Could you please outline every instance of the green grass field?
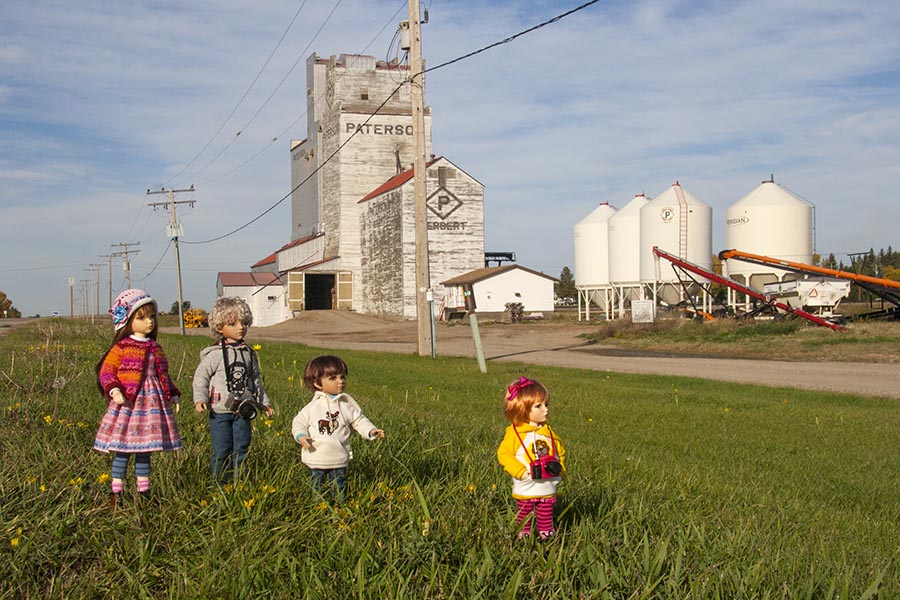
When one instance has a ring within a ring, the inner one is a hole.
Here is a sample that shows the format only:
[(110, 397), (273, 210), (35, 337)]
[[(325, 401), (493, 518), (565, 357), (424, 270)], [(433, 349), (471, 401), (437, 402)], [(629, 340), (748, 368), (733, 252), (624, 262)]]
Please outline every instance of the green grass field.
[[(291, 419), (309, 397), (300, 382), (304, 362), (321, 351), (303, 346), (263, 342), (259, 351), (266, 387), (279, 412), (270, 420), (257, 419), (246, 481), (223, 490), (214, 486), (208, 471), (210, 445), (206, 420), (191, 409), (190, 378), (206, 338), (161, 335), (176, 381), (186, 395), (178, 420), (185, 446), (181, 452), (153, 455), (154, 502), (129, 497), (125, 507), (112, 511), (107, 507), (109, 458), (90, 449), (106, 403), (95, 388), (93, 366), (112, 338), (108, 327), (46, 319), (0, 337), (0, 598), (890, 598), (900, 596), (900, 416), (896, 400), (719, 383), (701, 380), (490, 363), (484, 376), (473, 360), (340, 351), (351, 367), (348, 388), (388, 439), (371, 443), (356, 439), (346, 504), (334, 510), (312, 496), (289, 429)], [(547, 544), (517, 541), (510, 483), (494, 457), (505, 426), (502, 407), (504, 385), (522, 373), (541, 380), (551, 391), (551, 423), (567, 445), (569, 478), (561, 485), (557, 516), (560, 534)]]

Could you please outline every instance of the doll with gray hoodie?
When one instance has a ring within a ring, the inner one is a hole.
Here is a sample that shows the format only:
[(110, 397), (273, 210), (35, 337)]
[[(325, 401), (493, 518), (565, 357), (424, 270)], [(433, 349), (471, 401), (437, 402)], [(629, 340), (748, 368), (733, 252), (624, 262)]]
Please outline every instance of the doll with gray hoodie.
[(196, 412), (208, 414), (212, 447), (211, 469), (218, 482), (223, 484), (238, 476), (238, 471), (249, 451), (252, 433), (251, 421), (261, 412), (270, 417), (275, 411), (263, 387), (258, 360), (255, 352), (246, 342), (244, 338), (253, 320), (249, 305), (240, 297), (224, 297), (216, 300), (209, 314), (209, 326), (218, 339), (216, 343), (200, 351), (200, 362), (193, 377), (193, 399)]

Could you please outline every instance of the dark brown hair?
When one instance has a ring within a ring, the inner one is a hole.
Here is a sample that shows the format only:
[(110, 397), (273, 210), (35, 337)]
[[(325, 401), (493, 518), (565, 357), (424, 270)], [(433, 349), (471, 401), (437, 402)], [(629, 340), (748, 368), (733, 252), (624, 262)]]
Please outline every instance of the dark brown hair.
[(348, 375), (349, 371), (347, 364), (341, 358), (331, 355), (322, 355), (312, 359), (306, 364), (304, 375), (304, 383), (309, 390), (316, 391), (316, 385), (321, 383), (322, 378), (334, 375)]

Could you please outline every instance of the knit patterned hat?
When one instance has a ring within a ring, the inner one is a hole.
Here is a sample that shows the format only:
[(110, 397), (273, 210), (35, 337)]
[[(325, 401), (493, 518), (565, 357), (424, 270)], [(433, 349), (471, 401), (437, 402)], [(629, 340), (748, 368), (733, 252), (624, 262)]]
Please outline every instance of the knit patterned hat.
[(128, 289), (118, 295), (109, 311), (116, 331), (122, 329), (128, 322), (134, 311), (143, 306), (150, 303), (156, 304), (155, 300), (146, 292), (140, 289)]

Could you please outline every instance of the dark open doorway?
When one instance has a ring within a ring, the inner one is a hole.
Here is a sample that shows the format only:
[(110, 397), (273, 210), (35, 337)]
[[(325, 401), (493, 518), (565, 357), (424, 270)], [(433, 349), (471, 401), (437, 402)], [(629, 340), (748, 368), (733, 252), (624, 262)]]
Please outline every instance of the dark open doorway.
[(304, 305), (306, 310), (331, 310), (333, 307), (333, 292), (335, 288), (335, 274), (313, 274), (307, 273), (305, 276), (305, 300)]

